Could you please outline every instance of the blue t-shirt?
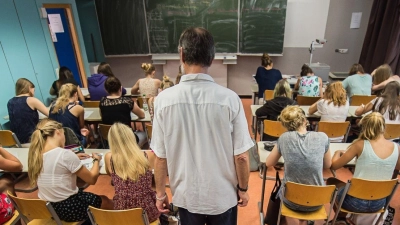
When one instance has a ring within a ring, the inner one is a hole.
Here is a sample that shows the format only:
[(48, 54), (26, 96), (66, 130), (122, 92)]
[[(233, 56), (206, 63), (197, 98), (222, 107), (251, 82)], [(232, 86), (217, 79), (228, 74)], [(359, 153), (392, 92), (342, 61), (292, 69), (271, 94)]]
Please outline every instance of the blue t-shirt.
[(363, 75), (358, 74), (354, 74), (346, 78), (342, 83), (343, 86), (346, 91), (349, 98), (350, 98), (354, 95), (371, 95), (372, 80), (372, 76), (368, 74), (361, 74)]
[(278, 81), (282, 79), (282, 75), (280, 71), (276, 69), (271, 68), (273, 69), (268, 70), (263, 67), (259, 66), (257, 70), (255, 78), (258, 84), (259, 91), (258, 92), (258, 96), (259, 98), (263, 98), (263, 97), (265, 90), (274, 90), (275, 86)]

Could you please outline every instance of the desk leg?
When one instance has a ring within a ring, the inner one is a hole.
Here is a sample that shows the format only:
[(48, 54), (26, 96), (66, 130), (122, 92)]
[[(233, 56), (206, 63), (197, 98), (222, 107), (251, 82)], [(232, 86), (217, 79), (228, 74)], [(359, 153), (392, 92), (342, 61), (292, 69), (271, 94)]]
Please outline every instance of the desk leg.
[(263, 176), (262, 191), (261, 195), (261, 199), (258, 205), (259, 205), (260, 212), (259, 210), (260, 218), (260, 224), (263, 225), (264, 223), (264, 216), (263, 211), (264, 201), (265, 189), (266, 179), (266, 175), (267, 169), (265, 164), (262, 164)]
[(258, 124), (257, 117), (254, 117), (253, 122), (255, 122), (254, 135), (254, 139), (257, 143), (257, 136), (258, 128)]

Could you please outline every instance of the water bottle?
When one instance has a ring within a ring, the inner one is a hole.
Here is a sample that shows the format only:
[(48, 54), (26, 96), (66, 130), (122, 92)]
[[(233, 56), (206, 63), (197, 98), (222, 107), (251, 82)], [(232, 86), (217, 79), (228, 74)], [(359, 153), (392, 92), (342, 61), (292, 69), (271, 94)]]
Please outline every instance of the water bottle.
[(144, 93), (142, 98), (143, 102), (143, 109), (146, 113), (148, 110), (148, 106), (145, 94)]

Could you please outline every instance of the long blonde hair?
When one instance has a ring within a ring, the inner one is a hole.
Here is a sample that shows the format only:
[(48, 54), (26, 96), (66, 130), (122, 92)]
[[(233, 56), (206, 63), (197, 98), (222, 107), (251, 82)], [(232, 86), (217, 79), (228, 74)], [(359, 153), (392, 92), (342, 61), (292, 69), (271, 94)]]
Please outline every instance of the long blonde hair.
[(31, 143), (29, 148), (28, 157), (28, 175), (32, 186), (35, 186), (37, 184), (37, 180), (39, 175), (42, 171), (43, 165), (43, 151), (45, 143), (48, 137), (53, 137), (56, 130), (59, 130), (63, 128), (61, 123), (48, 119), (43, 119), (37, 124), (36, 129), (32, 134), (31, 139)]
[(65, 112), (65, 108), (66, 108), (70, 101), (69, 99), (74, 96), (75, 93), (77, 93), (77, 86), (73, 85), (75, 84), (68, 83), (63, 85), (62, 85), (59, 91), (59, 96), (56, 101), (53, 107), (52, 113), (56, 113), (61, 109), (63, 113)]
[(109, 131), (108, 136), (109, 145), (111, 150), (114, 169), (116, 174), (124, 180), (130, 179), (134, 181), (138, 179), (140, 175), (145, 174), (149, 167), (149, 163), (143, 152), (137, 144), (132, 129), (125, 125), (117, 122), (112, 125)]
[(15, 87), (15, 92), (16, 96), (24, 94), (28, 94), (28, 92), (30, 96), (33, 97), (31, 91), (30, 93), (30, 88), (35, 88), (35, 85), (29, 80), (25, 78), (21, 78), (17, 80)]
[(375, 112), (373, 112), (363, 117), (360, 122), (361, 128), (361, 130), (359, 136), (356, 140), (376, 140), (380, 135), (384, 134), (385, 130), (385, 120), (381, 113)]
[(339, 107), (346, 104), (347, 100), (346, 90), (343, 87), (342, 83), (340, 82), (333, 82), (335, 83), (330, 83), (325, 90), (324, 99), (328, 101), (328, 104), (333, 103), (334, 106), (339, 106)]
[(278, 119), (285, 128), (289, 131), (295, 131), (299, 129), (304, 123), (307, 119), (305, 114), (303, 110), (298, 106), (287, 106), (287, 107), (283, 109)]
[(281, 79), (275, 86), (274, 91), (274, 98), (277, 97), (284, 96), (288, 98), (291, 98), (292, 96), (290, 85), (285, 79)]

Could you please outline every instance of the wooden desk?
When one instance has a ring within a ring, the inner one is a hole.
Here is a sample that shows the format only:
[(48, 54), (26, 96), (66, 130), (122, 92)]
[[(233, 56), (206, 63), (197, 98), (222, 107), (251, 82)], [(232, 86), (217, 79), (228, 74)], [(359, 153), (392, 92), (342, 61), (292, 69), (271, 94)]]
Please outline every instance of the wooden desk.
[[(262, 167), (262, 180), (263, 178), (262, 186), (262, 190), (260, 202), (258, 202), (260, 217), (260, 221), (264, 221), (264, 213), (263, 209), (265, 192), (265, 187), (266, 181), (267, 179), (271, 180), (275, 180), (277, 178), (273, 177), (267, 177), (266, 174), (267, 169), (265, 165), (265, 162), (270, 153), (270, 152), (264, 149), (264, 142), (258, 142), (257, 144), (258, 152), (260, 157), (260, 161), (262, 164), (261, 169)], [(346, 150), (347, 148), (351, 143), (330, 143), (330, 147), (329, 145), (331, 156), (333, 157), (334, 153), (339, 150)], [(348, 166), (354, 166), (356, 163), (355, 159), (354, 159), (345, 165)], [(283, 165), (285, 160), (281, 157), (277, 163)], [(333, 170), (332, 173), (336, 176)]]

